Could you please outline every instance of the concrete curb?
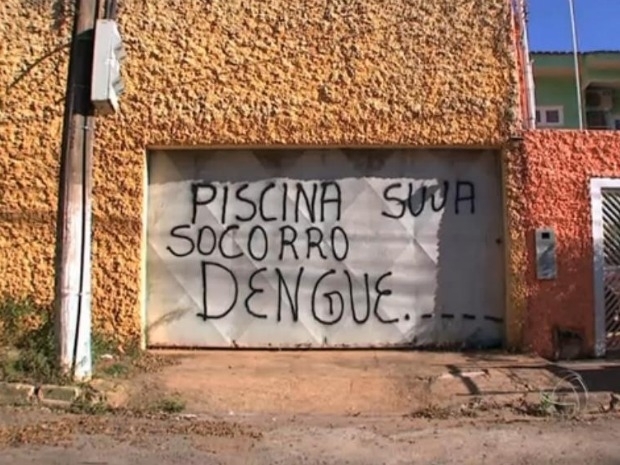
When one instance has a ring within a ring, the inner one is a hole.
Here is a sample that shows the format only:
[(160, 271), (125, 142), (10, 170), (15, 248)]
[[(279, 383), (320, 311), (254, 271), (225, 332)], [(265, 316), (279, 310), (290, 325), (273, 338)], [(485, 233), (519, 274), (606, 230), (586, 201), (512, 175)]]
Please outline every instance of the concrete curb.
[(65, 407), (69, 407), (77, 400), (81, 393), (81, 391), (78, 387), (72, 386), (44, 385), (37, 388), (37, 397), (40, 403), (50, 406)]
[(0, 385), (0, 403), (4, 404), (19, 405), (24, 405), (34, 403), (36, 398), (35, 386), (21, 383), (12, 383), (2, 382)]
[(26, 405), (39, 404), (52, 407), (67, 408), (71, 406), (79, 397), (81, 393), (81, 389), (74, 386), (46, 385), (36, 386), (32, 384), (0, 382), (0, 405)]

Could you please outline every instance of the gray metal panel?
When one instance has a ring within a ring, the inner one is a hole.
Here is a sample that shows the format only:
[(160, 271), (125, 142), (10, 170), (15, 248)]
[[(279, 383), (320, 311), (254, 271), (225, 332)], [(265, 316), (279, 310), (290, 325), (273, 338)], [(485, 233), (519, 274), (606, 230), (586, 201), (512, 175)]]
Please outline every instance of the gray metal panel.
[(537, 228), (535, 232), (536, 257), (537, 277), (540, 280), (551, 280), (557, 278), (556, 251), (556, 238), (555, 233), (552, 228), (545, 227), (543, 228)]
[[(158, 152), (149, 155), (147, 283), (147, 335), (149, 345), (221, 347), (237, 346), (254, 347), (338, 346), (360, 347), (461, 344), (479, 346), (499, 344), (503, 338), (504, 286), (500, 178), (497, 156), (490, 152), (348, 150), (271, 151), (267, 150)], [(304, 192), (316, 210), (314, 219), (305, 202)], [(321, 236), (321, 253), (309, 244)], [(296, 235), (295, 248), (281, 244)], [(260, 218), (260, 198), (265, 219)], [(269, 244), (263, 257), (265, 238)]]

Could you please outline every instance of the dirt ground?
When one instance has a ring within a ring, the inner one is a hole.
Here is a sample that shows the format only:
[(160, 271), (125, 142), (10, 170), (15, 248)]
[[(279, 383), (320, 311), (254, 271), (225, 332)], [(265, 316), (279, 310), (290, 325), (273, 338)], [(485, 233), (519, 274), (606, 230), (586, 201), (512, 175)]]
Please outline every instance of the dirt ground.
[(276, 417), (255, 415), (222, 419), (204, 416), (132, 417), (114, 415), (96, 416), (71, 415), (35, 410), (1, 409), (0, 414), (0, 464), (24, 465), (33, 463), (98, 465), (113, 464), (149, 465), (156, 463), (175, 465), (201, 464), (252, 465), (334, 464), (367, 465), (444, 464), (448, 465), (489, 464), (517, 465), (538, 464), (587, 465), (615, 465), (620, 463), (620, 417), (611, 414), (602, 417), (578, 420), (539, 419), (503, 416), (500, 420), (492, 415), (486, 417), (433, 420), (397, 416), (369, 417), (349, 417), (325, 415)]
[(489, 405), (512, 405), (525, 399), (540, 400), (541, 393), (558, 385), (562, 374), (558, 372), (559, 368), (539, 358), (521, 355), (406, 351), (210, 351), (206, 352), (163, 352), (164, 356), (177, 362), (157, 371), (126, 379), (107, 379), (95, 383), (115, 406), (139, 408), (159, 397), (173, 395), (182, 398), (188, 412), (218, 414), (402, 415), (432, 409), (458, 408), (473, 402)]
[[(400, 351), (335, 351), (313, 352), (214, 351), (206, 352), (167, 352), (148, 358), (147, 368), (136, 376), (124, 377), (112, 360), (106, 376), (93, 382), (117, 410), (91, 415), (55, 412), (39, 407), (0, 409), (0, 464), (76, 464), (93, 465), (116, 464), (149, 465), (153, 463), (250, 465), (299, 464), (403, 465), (408, 464), (494, 464), (515, 465), (560, 463), (564, 465), (620, 464), (620, 416), (609, 397), (611, 392), (620, 390), (620, 365), (603, 361), (557, 365), (535, 357), (497, 353), (474, 354)], [(170, 409), (165, 415), (147, 406), (165, 405)]]

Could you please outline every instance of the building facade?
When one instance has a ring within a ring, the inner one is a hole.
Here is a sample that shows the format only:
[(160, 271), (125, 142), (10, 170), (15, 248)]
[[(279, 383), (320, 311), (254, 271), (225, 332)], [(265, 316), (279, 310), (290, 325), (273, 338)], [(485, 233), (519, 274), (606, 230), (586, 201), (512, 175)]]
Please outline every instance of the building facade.
[[(144, 334), (148, 344), (184, 346), (380, 346), (466, 343), (495, 345), (504, 341), (503, 220), (501, 201), (501, 149), (519, 122), (513, 14), (507, 1), (425, 2), (311, 2), (303, 7), (293, 2), (162, 2), (124, 2), (119, 15), (128, 54), (125, 72), (127, 90), (118, 116), (97, 119), (94, 168), (93, 319), (95, 328), (124, 340)], [(20, 2), (8, 1), (3, 8), (2, 66), (3, 110), (3, 215), (2, 292), (48, 302), (52, 299), (54, 235), (59, 145), (70, 21), (46, 4), (24, 12)], [(477, 267), (490, 283), (473, 279), (466, 269)], [(32, 33), (27, 39), (16, 32), (27, 26)], [(449, 289), (461, 289), (463, 298), (454, 297)]]
[[(552, 188), (567, 172), (550, 175), (546, 168), (562, 162), (544, 157), (549, 146), (564, 152), (583, 135), (572, 134), (559, 141), (545, 131), (524, 132), (523, 119), (527, 102), (518, 20), (508, 0), (427, 1), (296, 2), (184, 1), (159, 0), (151, 2), (125, 1), (118, 15), (128, 55), (124, 70), (126, 89), (118, 115), (97, 118), (94, 164), (92, 317), (95, 330), (125, 342), (141, 339), (148, 346), (203, 347), (515, 347), (551, 356), (556, 350), (556, 326), (581, 334), (583, 354), (595, 352), (594, 275), (585, 270), (595, 256), (591, 231), (570, 227), (560, 212), (586, 207), (590, 175), (612, 176), (616, 169), (604, 149), (568, 190)], [(2, 204), (0, 247), (0, 295), (52, 302), (57, 180), (71, 12), (43, 3), (25, 9), (19, 0), (6, 0), (1, 9), (0, 51)], [(543, 282), (536, 277), (537, 259), (534, 234), (545, 226), (557, 236), (557, 277)], [(569, 242), (582, 248), (579, 271), (566, 257)], [(556, 216), (545, 215), (542, 201), (559, 208)], [(578, 294), (580, 306), (557, 311)], [(597, 137), (589, 135), (586, 150), (595, 150)], [(586, 208), (578, 217), (582, 227), (591, 216)]]
[[(617, 154), (620, 147), (620, 134), (616, 131), (538, 130), (526, 132), (518, 152), (510, 153), (508, 194), (511, 211), (509, 228), (513, 245), (512, 249), (514, 316), (516, 336), (523, 348), (550, 357), (600, 356), (616, 352), (620, 346), (618, 338), (620, 301), (620, 256), (617, 245), (620, 234), (620, 159)], [(555, 275), (551, 277), (539, 276), (538, 269), (549, 262), (537, 246), (536, 232), (541, 229), (552, 232), (554, 236)]]
[(602, 130), (611, 129), (616, 130), (620, 129), (620, 52), (600, 52), (579, 53), (580, 100), (579, 101), (574, 57), (572, 53), (556, 53), (548, 52), (532, 54), (537, 109), (536, 114), (537, 128), (579, 129), (579, 108), (581, 108), (584, 129), (593, 129)]

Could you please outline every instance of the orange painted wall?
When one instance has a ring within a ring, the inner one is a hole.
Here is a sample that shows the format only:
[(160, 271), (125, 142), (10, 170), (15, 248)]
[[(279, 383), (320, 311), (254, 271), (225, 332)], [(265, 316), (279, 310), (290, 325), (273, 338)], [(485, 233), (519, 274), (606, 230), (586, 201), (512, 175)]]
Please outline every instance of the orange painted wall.
[[(507, 169), (508, 218), (511, 242), (511, 272), (514, 278), (510, 297), (515, 308), (512, 321), (520, 336), (523, 349), (535, 351), (544, 356), (553, 356), (553, 330), (556, 325), (581, 332), (585, 342), (586, 355), (592, 355), (594, 348), (594, 308), (593, 257), (590, 196), (590, 179), (594, 177), (620, 177), (620, 133), (612, 132), (546, 130), (525, 132), (524, 145), (508, 154)], [(552, 281), (540, 281), (536, 278), (534, 232), (536, 227), (550, 226), (556, 230), (558, 277)]]
[[(93, 327), (98, 331), (127, 342), (140, 336), (143, 298), (145, 155), (149, 149), (159, 147), (319, 146), (499, 147), (521, 127), (512, 13), (509, 0), (351, 0), (268, 1), (224, 0), (122, 0), (119, 19), (127, 51), (124, 73), (126, 88), (118, 115), (97, 119), (94, 163), (93, 222)], [(69, 1), (0, 0), (0, 257), (0, 297), (31, 298), (42, 304), (52, 302), (58, 164), (72, 12)]]

